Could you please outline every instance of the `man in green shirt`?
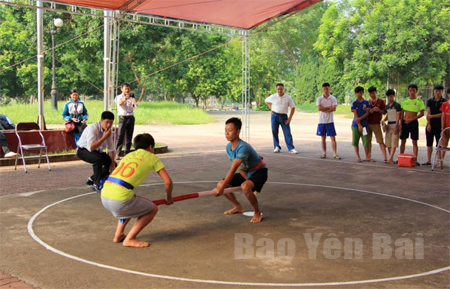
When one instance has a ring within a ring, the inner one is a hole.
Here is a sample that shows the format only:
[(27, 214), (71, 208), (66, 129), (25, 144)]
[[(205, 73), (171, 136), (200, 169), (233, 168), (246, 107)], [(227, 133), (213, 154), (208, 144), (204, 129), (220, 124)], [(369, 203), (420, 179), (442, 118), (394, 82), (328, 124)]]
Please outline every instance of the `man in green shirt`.
[(400, 137), (401, 141), (400, 152), (402, 155), (405, 151), (405, 147), (407, 138), (410, 137), (412, 141), (414, 154), (416, 157), (416, 166), (420, 166), (420, 162), (417, 162), (418, 152), (418, 148), (417, 141), (419, 138), (419, 126), (418, 119), (424, 115), (425, 106), (423, 101), (417, 98), (416, 96), (418, 89), (417, 85), (411, 84), (408, 89), (409, 98), (404, 99), (401, 103), (401, 109), (402, 107), (400, 130), (401, 132)]

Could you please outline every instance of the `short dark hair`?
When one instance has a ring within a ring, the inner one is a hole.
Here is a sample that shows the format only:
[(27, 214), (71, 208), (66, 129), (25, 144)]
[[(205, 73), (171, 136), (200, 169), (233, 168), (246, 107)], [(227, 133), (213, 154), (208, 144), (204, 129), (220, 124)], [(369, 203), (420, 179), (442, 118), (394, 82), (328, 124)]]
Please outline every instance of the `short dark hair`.
[(386, 92), (386, 96), (390, 96), (391, 95), (395, 96), (395, 91), (392, 89), (388, 89)]
[(147, 133), (137, 135), (134, 139), (134, 146), (135, 150), (142, 149), (146, 149), (150, 146), (154, 147), (155, 146), (155, 142), (153, 136)]
[(242, 121), (238, 118), (237, 117), (233, 117), (229, 119), (228, 119), (225, 124), (233, 123), (235, 126), (237, 130), (241, 130), (242, 125)]
[(438, 84), (434, 86), (434, 90), (444, 90), (444, 86), (440, 84)]
[(364, 88), (360, 86), (357, 86), (354, 90), (355, 93), (364, 92)]
[(77, 93), (78, 93), (77, 89), (71, 89), (70, 94)]
[(323, 83), (322, 85), (322, 89), (324, 87), (330, 87), (330, 84), (328, 83)]
[(128, 86), (130, 89), (130, 84), (126, 82), (123, 82), (120, 87), (123, 88), (124, 86)]
[(377, 91), (376, 87), (372, 86), (368, 88), (368, 92), (371, 93), (372, 92), (376, 92)]
[(104, 111), (101, 115), (101, 119), (103, 120), (107, 119), (110, 120), (114, 120), (114, 114), (112, 112), (108, 111)]
[(284, 84), (282, 83), (278, 83), (277, 82), (276, 87), (280, 86), (284, 87)]
[(411, 84), (408, 86), (408, 90), (411, 88), (416, 88), (414, 89), (418, 90), (418, 86), (415, 84)]

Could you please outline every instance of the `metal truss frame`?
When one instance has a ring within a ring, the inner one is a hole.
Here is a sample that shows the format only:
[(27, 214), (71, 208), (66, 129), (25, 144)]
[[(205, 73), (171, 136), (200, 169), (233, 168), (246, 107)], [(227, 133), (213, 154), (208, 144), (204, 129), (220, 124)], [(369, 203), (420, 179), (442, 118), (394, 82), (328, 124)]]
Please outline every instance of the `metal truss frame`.
[(250, 121), (249, 114), (251, 107), (250, 82), (250, 40), (251, 30), (211, 24), (194, 22), (182, 20), (165, 18), (151, 15), (134, 13), (126, 11), (139, 4), (139, 0), (132, 0), (121, 8), (124, 10), (112, 10), (70, 5), (51, 1), (19, 0), (0, 0), (0, 4), (12, 5), (36, 9), (38, 15), (37, 20), (38, 34), (38, 103), (38, 118), (42, 129), (44, 124), (43, 99), (43, 56), (39, 51), (42, 51), (42, 34), (39, 38), (39, 26), (42, 30), (42, 11), (48, 11), (98, 17), (104, 17), (104, 109), (109, 110), (114, 109), (114, 97), (117, 93), (118, 79), (119, 45), (119, 39), (120, 21), (124, 21), (142, 24), (188, 30), (201, 32), (222, 34), (231, 37), (242, 37), (242, 110), (243, 120), (242, 137), (249, 142), (250, 134)]

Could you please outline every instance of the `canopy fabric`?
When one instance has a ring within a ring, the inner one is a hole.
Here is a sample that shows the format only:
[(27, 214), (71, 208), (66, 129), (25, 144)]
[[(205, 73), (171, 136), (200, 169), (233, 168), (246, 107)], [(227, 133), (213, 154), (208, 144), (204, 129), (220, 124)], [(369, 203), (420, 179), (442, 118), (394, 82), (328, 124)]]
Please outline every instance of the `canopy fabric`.
[(136, 0), (132, 1), (128, 0), (112, 0), (108, 1), (98, 0), (61, 0), (56, 2), (79, 6), (117, 10), (164, 17), (171, 19), (175, 19), (214, 24), (246, 29), (251, 29), (271, 19), (284, 14), (301, 10), (311, 5), (321, 1), (322, 0)]

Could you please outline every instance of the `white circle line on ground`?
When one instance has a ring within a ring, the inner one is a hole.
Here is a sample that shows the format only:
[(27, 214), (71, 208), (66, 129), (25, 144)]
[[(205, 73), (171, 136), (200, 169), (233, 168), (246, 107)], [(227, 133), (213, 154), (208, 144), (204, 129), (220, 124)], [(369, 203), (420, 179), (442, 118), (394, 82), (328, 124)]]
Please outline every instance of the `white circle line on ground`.
[[(375, 283), (391, 281), (396, 281), (427, 276), (450, 270), (450, 266), (445, 267), (425, 272), (408, 275), (384, 278), (352, 281), (313, 283), (266, 283), (244, 282), (239, 282), (199, 279), (195, 279), (154, 274), (120, 268), (91, 261), (66, 253), (55, 248), (44, 242), (34, 233), (33, 224), (38, 216), (48, 209), (54, 206), (70, 200), (94, 194), (99, 194), (96, 192), (90, 192), (61, 200), (46, 206), (32, 216), (28, 223), (28, 232), (32, 238), (46, 249), (64, 257), (95, 266), (120, 272), (149, 277), (176, 281), (201, 283), (223, 285), (248, 286), (286, 287), (329, 286), (356, 285), (360, 284)], [(412, 202), (424, 205), (450, 213), (450, 211), (430, 204), (402, 197), (356, 189), (321, 185), (283, 182), (267, 182), (267, 184), (277, 184), (303, 186), (320, 187), (359, 192), (395, 198)], [(216, 183), (218, 181), (187, 181), (183, 182), (174, 182), (174, 184), (212, 183)], [(163, 183), (152, 183), (144, 186), (150, 186), (163, 185)]]

